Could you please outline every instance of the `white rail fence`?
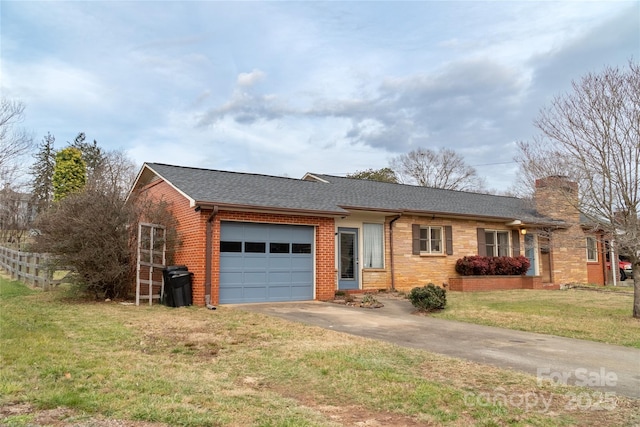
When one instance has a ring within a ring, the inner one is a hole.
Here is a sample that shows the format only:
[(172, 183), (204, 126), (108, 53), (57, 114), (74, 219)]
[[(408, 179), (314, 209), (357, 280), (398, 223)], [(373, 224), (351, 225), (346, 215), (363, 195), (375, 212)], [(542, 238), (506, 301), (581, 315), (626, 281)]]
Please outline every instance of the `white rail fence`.
[(44, 289), (48, 289), (63, 282), (64, 278), (54, 279), (54, 272), (49, 267), (48, 262), (49, 256), (44, 254), (35, 253), (22, 251), (0, 246), (0, 267), (10, 275), (11, 279), (21, 281), (28, 285), (40, 287)]

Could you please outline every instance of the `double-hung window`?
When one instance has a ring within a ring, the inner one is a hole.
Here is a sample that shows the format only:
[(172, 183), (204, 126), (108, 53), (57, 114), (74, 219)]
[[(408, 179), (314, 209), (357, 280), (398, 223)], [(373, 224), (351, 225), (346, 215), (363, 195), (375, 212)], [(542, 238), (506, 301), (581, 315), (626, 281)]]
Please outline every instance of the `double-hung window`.
[(598, 262), (597, 243), (596, 238), (592, 236), (588, 236), (587, 238), (586, 236), (586, 241), (587, 261), (590, 262)]
[(505, 231), (485, 230), (485, 242), (486, 252), (487, 256), (510, 256), (509, 235), (509, 231)]
[(364, 268), (384, 268), (384, 228), (383, 224), (377, 224), (365, 223), (363, 226), (363, 241), (364, 245), (363, 249), (364, 263)]
[(430, 254), (443, 254), (443, 227), (422, 226), (420, 229), (420, 252)]

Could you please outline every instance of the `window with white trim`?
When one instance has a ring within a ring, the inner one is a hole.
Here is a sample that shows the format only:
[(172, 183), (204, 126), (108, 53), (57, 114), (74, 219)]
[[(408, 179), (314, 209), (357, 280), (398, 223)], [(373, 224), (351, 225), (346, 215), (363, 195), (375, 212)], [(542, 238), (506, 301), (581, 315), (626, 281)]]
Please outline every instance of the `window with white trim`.
[(383, 224), (363, 223), (363, 246), (364, 268), (384, 268), (384, 228)]
[(587, 236), (589, 237), (586, 237), (586, 241), (587, 261), (590, 262), (598, 262), (597, 243), (596, 238), (591, 236)]
[(485, 230), (485, 238), (486, 256), (510, 256), (509, 231)]
[(422, 226), (420, 229), (420, 252), (430, 254), (443, 254), (443, 227)]

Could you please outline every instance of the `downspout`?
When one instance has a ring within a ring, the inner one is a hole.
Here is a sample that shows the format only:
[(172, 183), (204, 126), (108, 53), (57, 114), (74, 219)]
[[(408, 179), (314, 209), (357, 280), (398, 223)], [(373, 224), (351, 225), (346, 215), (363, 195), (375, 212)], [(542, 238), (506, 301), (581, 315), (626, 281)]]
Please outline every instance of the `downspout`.
[(391, 287), (392, 291), (395, 291), (395, 277), (394, 262), (393, 239), (393, 223), (400, 218), (403, 214), (400, 214), (394, 218), (389, 222), (390, 234), (390, 258), (391, 280)]
[(213, 251), (212, 248), (213, 240), (212, 236), (213, 230), (213, 221), (218, 212), (218, 206), (214, 206), (212, 212), (207, 219), (206, 228), (206, 237), (205, 260), (205, 305), (207, 309), (214, 310), (217, 308), (211, 304), (211, 292), (212, 264), (211, 260)]
[(617, 279), (620, 273), (619, 270), (620, 269), (619, 264), (618, 257), (615, 251), (615, 241), (612, 237), (610, 244), (610, 269), (612, 273), (612, 279), (614, 288), (617, 286)]

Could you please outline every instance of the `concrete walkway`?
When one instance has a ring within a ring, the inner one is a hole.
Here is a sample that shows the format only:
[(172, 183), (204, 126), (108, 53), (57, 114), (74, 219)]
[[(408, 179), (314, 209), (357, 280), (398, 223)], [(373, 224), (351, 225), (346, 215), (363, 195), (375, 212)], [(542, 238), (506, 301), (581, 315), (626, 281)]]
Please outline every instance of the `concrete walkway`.
[(369, 338), (381, 340), (407, 347), (420, 349), (531, 374), (540, 378), (551, 379), (558, 383), (589, 386), (601, 392), (610, 392), (640, 399), (640, 350), (631, 348), (586, 341), (438, 319), (412, 314), (414, 309), (409, 300), (381, 297), (377, 299), (386, 306), (378, 309), (368, 309), (321, 302), (275, 303), (236, 305), (239, 309), (275, 316), (289, 320)]

